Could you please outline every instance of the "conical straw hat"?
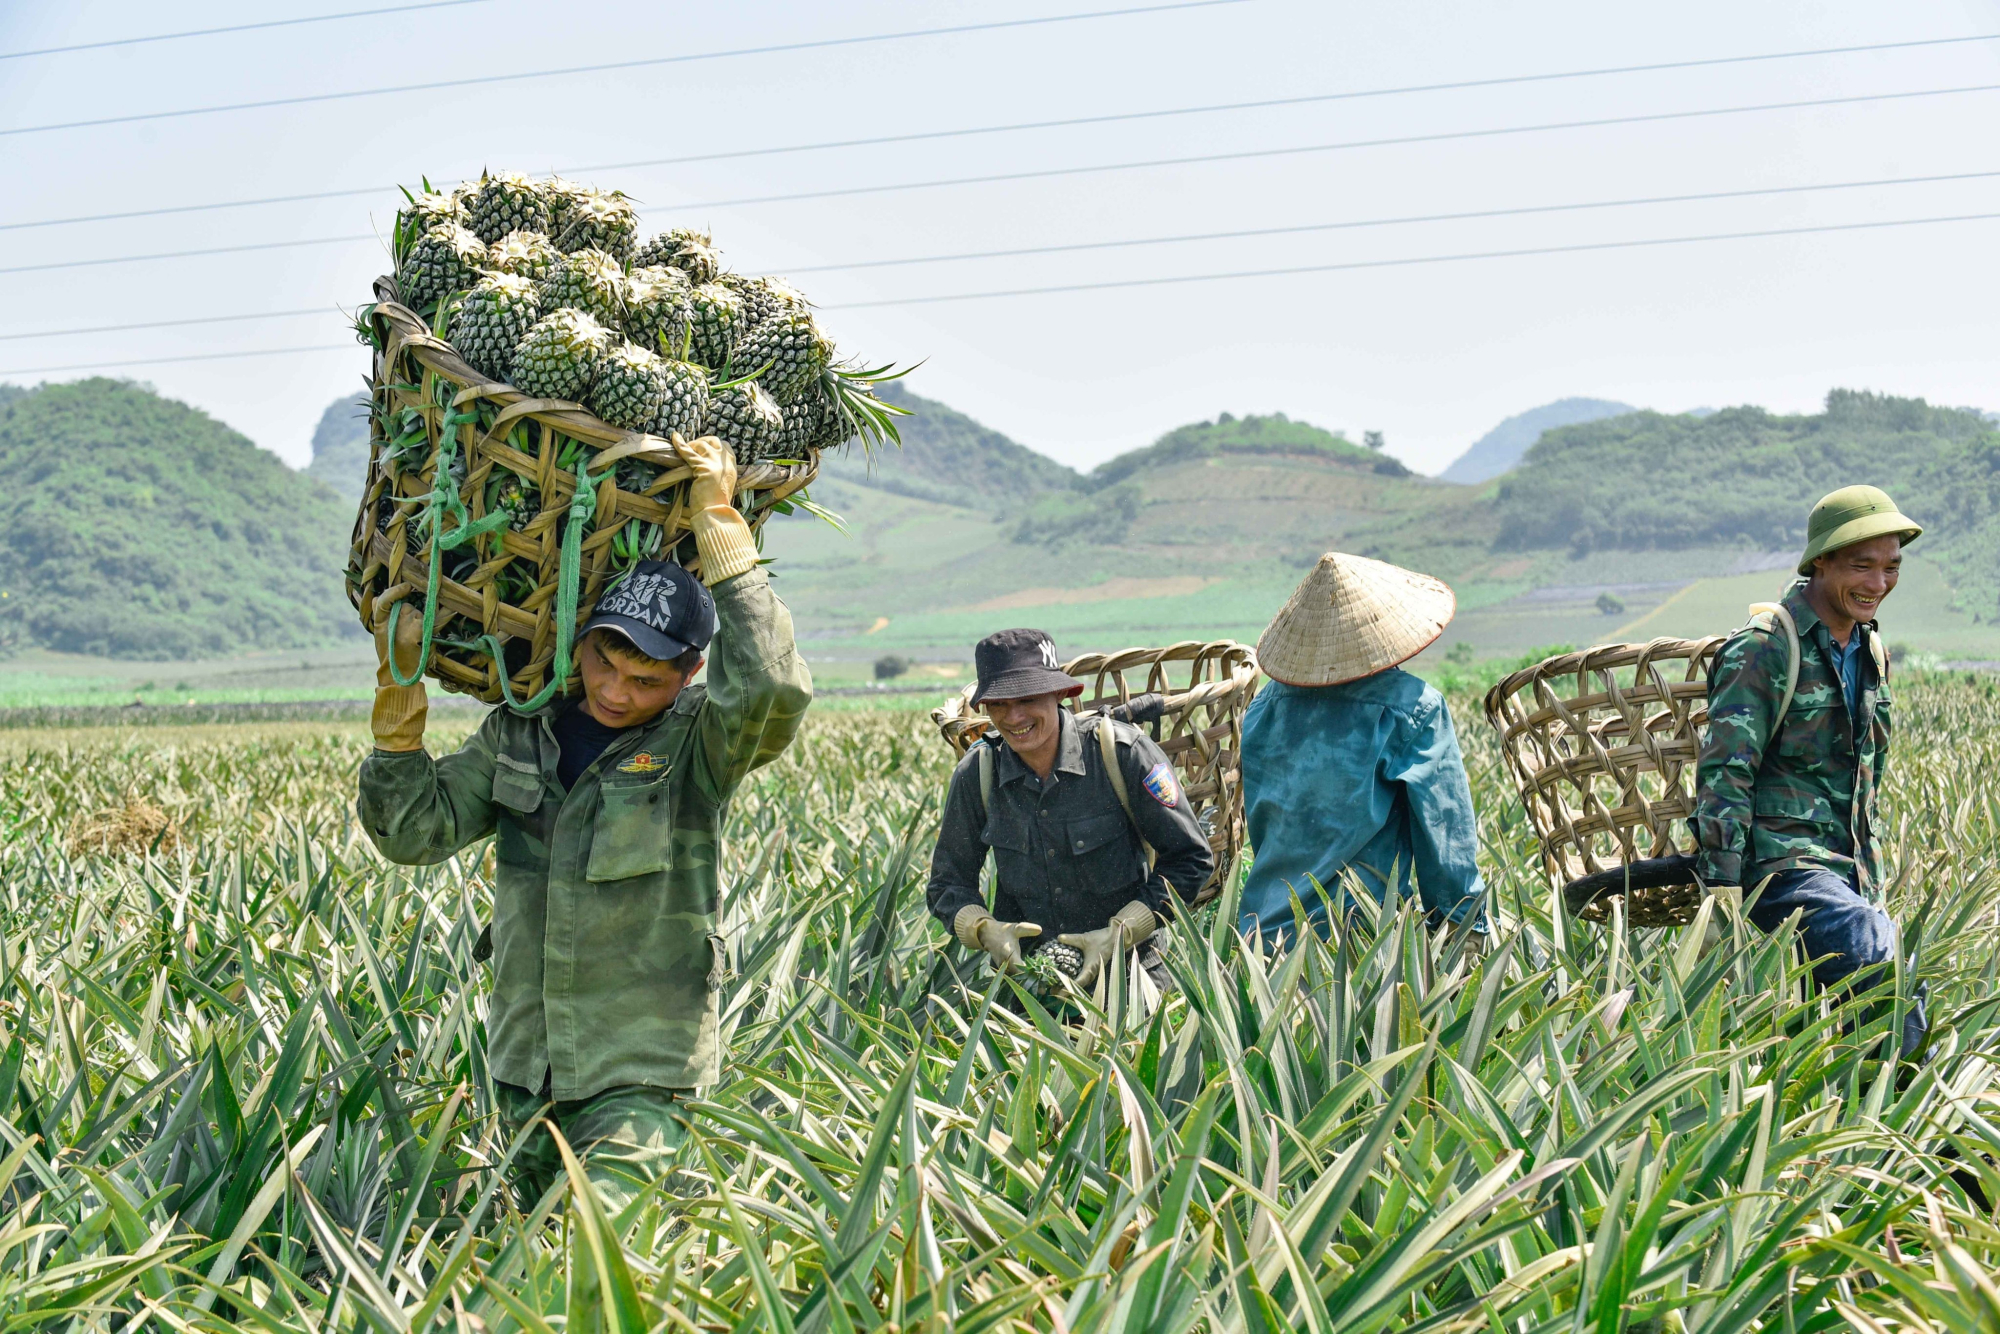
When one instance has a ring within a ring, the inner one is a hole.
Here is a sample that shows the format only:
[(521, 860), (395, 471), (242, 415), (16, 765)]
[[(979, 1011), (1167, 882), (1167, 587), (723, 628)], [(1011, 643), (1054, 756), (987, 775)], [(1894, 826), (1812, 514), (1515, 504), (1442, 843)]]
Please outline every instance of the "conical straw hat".
[(1266, 629), (1256, 648), (1259, 665), (1271, 679), (1294, 686), (1325, 686), (1360, 679), (1407, 661), (1435, 641), (1455, 613), (1455, 595), (1442, 581), (1374, 559), (1335, 552), (1325, 554)]

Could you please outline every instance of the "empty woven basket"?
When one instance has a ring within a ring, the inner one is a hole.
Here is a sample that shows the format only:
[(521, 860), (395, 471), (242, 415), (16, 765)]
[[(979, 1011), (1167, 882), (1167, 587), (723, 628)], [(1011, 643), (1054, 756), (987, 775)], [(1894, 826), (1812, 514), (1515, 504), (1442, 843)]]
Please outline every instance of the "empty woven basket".
[(1659, 638), (1643, 645), (1607, 645), (1553, 657), (1501, 680), (1485, 697), (1486, 717), (1498, 731), (1507, 764), (1518, 782), (1525, 809), (1541, 844), (1545, 869), (1571, 911), (1588, 920), (1604, 920), (1614, 899), (1623, 897), (1627, 922), (1634, 926), (1675, 926), (1693, 920), (1705, 891), (1693, 875), (1694, 839), (1687, 823), (1693, 812), (1696, 764), (1707, 721), (1707, 668), (1724, 636), (1695, 640)]
[[(1158, 742), (1170, 761), (1215, 855), (1215, 871), (1196, 896), (1197, 905), (1215, 897), (1243, 842), (1243, 804), (1240, 761), (1242, 717), (1256, 689), (1257, 668), (1253, 651), (1247, 645), (1226, 641), (1187, 641), (1163, 648), (1130, 648), (1114, 654), (1086, 654), (1065, 664), (1062, 670), (1086, 684), (1084, 693), (1070, 704), (1079, 714), (1110, 710), (1158, 695), (1157, 715), (1145, 708), (1135, 720)], [(991, 728), (987, 718), (970, 704), (972, 685), (931, 714), (947, 742), (960, 757)]]

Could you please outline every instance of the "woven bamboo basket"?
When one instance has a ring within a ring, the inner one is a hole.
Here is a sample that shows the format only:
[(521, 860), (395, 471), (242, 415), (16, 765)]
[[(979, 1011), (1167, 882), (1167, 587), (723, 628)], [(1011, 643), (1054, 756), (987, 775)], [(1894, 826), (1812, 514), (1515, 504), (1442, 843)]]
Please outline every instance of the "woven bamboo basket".
[[(413, 615), (435, 602), (435, 636), (424, 670), (448, 690), (526, 709), (540, 704), (564, 687), (555, 669), (609, 578), (638, 558), (675, 559), (699, 574), (687, 494), (691, 474), (668, 441), (610, 426), (573, 402), (531, 398), (472, 369), (414, 313), (399, 303), (392, 279), (376, 280), (377, 303), (366, 312), (374, 343), (369, 467), (350, 547), (347, 591), (371, 630), (400, 602)], [(802, 460), (755, 464), (738, 472), (738, 507), (754, 530), (817, 474), (817, 454), (809, 450)], [(532, 488), (540, 507), (525, 523), (489, 514), (488, 498), (501, 485)], [(446, 460), (446, 486), (438, 486), (440, 460)]]
[[(1244, 840), (1241, 767), (1242, 717), (1256, 691), (1257, 666), (1251, 647), (1225, 640), (1207, 642), (1187, 641), (1163, 648), (1130, 648), (1114, 654), (1086, 654), (1065, 664), (1061, 670), (1085, 684), (1084, 693), (1066, 704), (1080, 714), (1111, 710), (1148, 694), (1163, 697), (1158, 718), (1142, 725), (1176, 767), (1178, 778), (1215, 855), (1215, 872), (1196, 895), (1197, 906), (1215, 898)], [(974, 687), (970, 685), (930, 715), (948, 744), (960, 758), (991, 729), (988, 719), (969, 703)]]
[(1545, 871), (1562, 890), (1569, 910), (1586, 920), (1603, 921), (1616, 898), (1623, 898), (1627, 923), (1645, 928), (1692, 922), (1705, 892), (1693, 872), (1694, 841), (1687, 823), (1694, 810), (1693, 788), (1700, 745), (1707, 722), (1707, 669), (1723, 635), (1696, 640), (1659, 638), (1643, 645), (1614, 644), (1557, 656), (1505, 678), (1486, 695), (1484, 712), (1495, 729), (1541, 847)]

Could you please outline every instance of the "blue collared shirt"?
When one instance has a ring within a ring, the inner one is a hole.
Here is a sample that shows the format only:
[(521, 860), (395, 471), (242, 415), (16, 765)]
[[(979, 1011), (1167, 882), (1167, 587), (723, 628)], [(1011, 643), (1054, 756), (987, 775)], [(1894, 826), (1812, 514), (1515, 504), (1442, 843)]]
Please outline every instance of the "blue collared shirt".
[(1860, 660), (1865, 636), (1858, 625), (1851, 628), (1845, 647), (1833, 642), (1828, 631), (1828, 644), (1831, 650), (1830, 657), (1842, 687), (1850, 719), (1855, 719), (1859, 715), (1861, 683)]
[(1275, 936), (1289, 930), (1294, 892), (1314, 918), (1324, 912), (1315, 885), (1336, 893), (1344, 870), (1351, 870), (1379, 900), (1393, 872), (1400, 894), (1410, 894), (1412, 878), (1427, 910), (1456, 922), (1482, 914), (1484, 886), (1476, 864), (1478, 845), (1476, 818), (1462, 757), (1446, 702), (1436, 688), (1397, 668), (1359, 680), (1328, 687), (1304, 688), (1273, 682), (1263, 687), (1244, 716), (1242, 758), (1247, 832), (1255, 856), (1242, 898), (1240, 928)]

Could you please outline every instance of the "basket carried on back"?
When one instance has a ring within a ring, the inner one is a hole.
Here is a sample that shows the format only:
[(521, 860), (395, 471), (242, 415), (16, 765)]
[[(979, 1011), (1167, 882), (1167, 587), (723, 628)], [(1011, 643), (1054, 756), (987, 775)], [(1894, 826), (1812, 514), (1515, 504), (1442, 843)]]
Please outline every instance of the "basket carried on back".
[[(392, 279), (376, 282), (377, 303), (366, 312), (376, 346), (372, 387), (370, 461), (346, 570), (350, 597), (371, 629), (397, 603), (407, 603), (402, 614), (423, 614), (435, 587), (434, 641), (426, 668), (446, 689), (532, 708), (562, 687), (551, 672), (609, 578), (640, 559), (674, 559), (699, 573), (687, 494), (691, 474), (667, 440), (610, 426), (574, 403), (533, 398), (474, 370), (416, 314), (399, 303)], [(753, 529), (816, 475), (818, 451), (807, 448), (796, 461), (754, 463), (738, 471), (738, 507)]]
[[(1153, 695), (1160, 697), (1156, 712), (1142, 707), (1135, 718), (1166, 753), (1215, 855), (1215, 872), (1195, 897), (1198, 905), (1215, 897), (1244, 840), (1241, 759), (1241, 719), (1256, 690), (1257, 667), (1251, 647), (1227, 640), (1210, 642), (1188, 641), (1159, 649), (1133, 648), (1113, 654), (1086, 654), (1065, 664), (1061, 670), (1085, 684), (1084, 694), (1066, 704), (1079, 713), (1109, 711)], [(991, 729), (989, 721), (969, 703), (974, 687), (970, 685), (930, 716), (960, 758)]]
[(1542, 848), (1544, 866), (1572, 912), (1593, 922), (1607, 917), (1611, 898), (1624, 897), (1626, 920), (1633, 926), (1675, 926), (1693, 920), (1704, 892), (1694, 875), (1691, 818), (1696, 765), (1707, 718), (1707, 668), (1724, 636), (1694, 640), (1660, 638), (1643, 645), (1607, 645), (1557, 656), (1501, 680), (1485, 697), (1485, 715), (1500, 734), (1502, 749)]

